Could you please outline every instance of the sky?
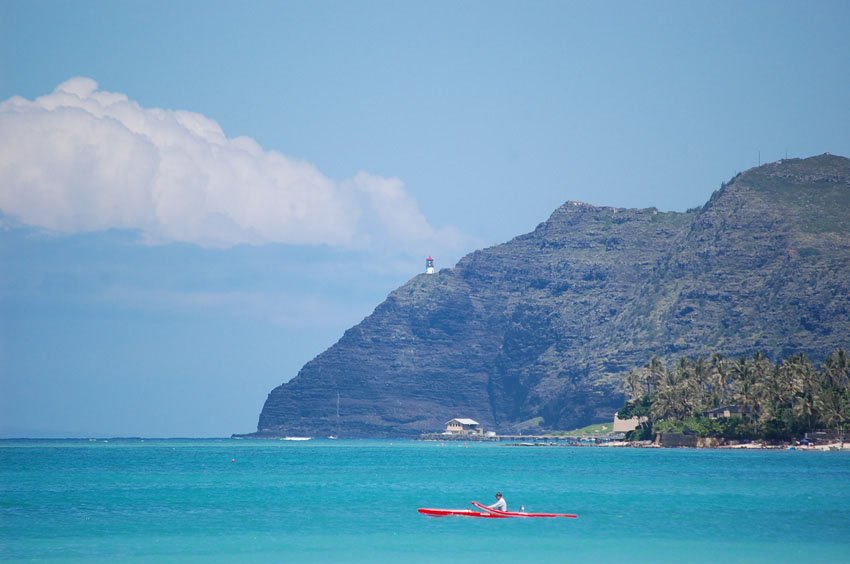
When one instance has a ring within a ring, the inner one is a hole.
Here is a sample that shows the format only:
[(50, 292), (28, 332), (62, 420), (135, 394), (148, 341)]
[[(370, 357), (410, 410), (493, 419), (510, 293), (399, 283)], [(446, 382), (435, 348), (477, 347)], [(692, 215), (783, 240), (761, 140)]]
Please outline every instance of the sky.
[(367, 316), (393, 290), (424, 270), (424, 257), (433, 254), (438, 269), (452, 267), (464, 254), (529, 232), (568, 199), (599, 205), (681, 211), (704, 204), (721, 182), (762, 162), (827, 153), (850, 155), (850, 3), (842, 1), (791, 2), (351, 1), (0, 1), (0, 437), (212, 437), (254, 431), (265, 396)]

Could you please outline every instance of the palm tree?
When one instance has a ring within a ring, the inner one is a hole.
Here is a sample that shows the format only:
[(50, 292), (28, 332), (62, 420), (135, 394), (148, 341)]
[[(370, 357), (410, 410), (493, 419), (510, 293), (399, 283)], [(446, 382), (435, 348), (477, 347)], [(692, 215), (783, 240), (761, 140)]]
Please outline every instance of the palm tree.
[(779, 365), (774, 365), (762, 382), (764, 402), (766, 406), (765, 413), (765, 419), (782, 419), (784, 414), (790, 410), (796, 393), (797, 383), (795, 379), (793, 364), (786, 362)]
[(642, 375), (638, 370), (632, 369), (625, 378), (624, 383), (624, 387), (629, 401), (636, 401), (641, 398), (646, 394)]
[(665, 382), (659, 384), (656, 393), (654, 394), (650, 410), (652, 416), (655, 421), (670, 419), (675, 419), (678, 408), (678, 398), (674, 387)]
[(754, 423), (756, 432), (758, 434), (758, 421), (759, 403), (757, 393), (756, 376), (751, 362), (746, 357), (740, 357), (731, 364), (730, 371), (730, 375), (734, 381), (735, 389), (731, 399), (741, 408), (742, 413), (748, 414), (749, 419)]
[[(753, 394), (755, 403), (754, 408), (755, 416), (754, 421), (758, 424), (769, 419), (772, 414), (772, 408), (774, 407), (771, 403), (773, 399), (770, 393), (770, 383), (774, 369), (774, 365), (770, 361), (763, 352), (756, 352), (753, 358), (751, 375), (752, 381), (750, 386)], [(758, 433), (758, 426), (755, 431)]]
[(813, 430), (815, 416), (814, 393), (815, 384), (813, 367), (805, 355), (800, 354), (791, 357), (782, 362), (780, 367), (781, 375), (780, 381), (785, 390), (785, 394), (790, 398), (791, 413), (804, 430)]
[(665, 370), (662, 374), (653, 397), (651, 410), (656, 419), (669, 419), (682, 420), (692, 413), (694, 404), (692, 387), (693, 379), (690, 375), (691, 371), (689, 361), (682, 357), (674, 370)]
[(843, 446), (843, 431), (845, 425), (850, 418), (850, 396), (841, 393), (834, 388), (823, 390), (817, 399), (817, 405), (824, 423), (830, 428), (834, 428), (838, 431), (839, 439)]
[(712, 406), (712, 366), (702, 358), (698, 358), (693, 364), (691, 374), (693, 382), (690, 387), (693, 392), (691, 407), (691, 414), (701, 413)]
[(845, 425), (850, 419), (850, 363), (846, 351), (840, 349), (828, 356), (817, 376), (818, 385), (816, 386), (815, 405), (819, 412), (820, 417), (826, 426), (836, 428), (843, 446), (843, 430)]
[(827, 384), (832, 387), (840, 389), (847, 389), (850, 385), (850, 361), (845, 350), (839, 349), (827, 357), (822, 369)]
[(711, 357), (708, 370), (709, 374), (708, 378), (710, 386), (709, 403), (710, 407), (714, 408), (718, 407), (727, 402), (728, 386), (728, 371), (727, 362), (720, 354), (714, 353)]
[(656, 356), (654, 356), (647, 365), (645, 365), (643, 370), (644, 380), (648, 395), (652, 396), (659, 382), (666, 372), (666, 368), (660, 358)]

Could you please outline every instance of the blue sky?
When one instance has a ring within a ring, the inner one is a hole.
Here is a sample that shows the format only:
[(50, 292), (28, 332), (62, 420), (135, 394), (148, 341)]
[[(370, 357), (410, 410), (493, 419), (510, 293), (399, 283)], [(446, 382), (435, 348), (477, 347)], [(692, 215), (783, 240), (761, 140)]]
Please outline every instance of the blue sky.
[(830, 152), (850, 156), (850, 4), (843, 2), (203, 2), (5, 1), (0, 9), (0, 436), (218, 436), (253, 430), (265, 395), (372, 311), (389, 292), (423, 269), (425, 255), (434, 254), (438, 268), (451, 266), (465, 253), (528, 232), (567, 199), (602, 205), (682, 210), (703, 204), (722, 181), (761, 162)]

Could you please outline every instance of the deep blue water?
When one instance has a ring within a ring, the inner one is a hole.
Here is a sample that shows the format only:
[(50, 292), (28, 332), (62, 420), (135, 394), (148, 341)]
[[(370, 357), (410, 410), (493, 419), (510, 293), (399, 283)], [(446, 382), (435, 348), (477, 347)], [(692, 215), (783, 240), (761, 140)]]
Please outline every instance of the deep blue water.
[[(376, 562), (463, 562), (485, 559), (492, 562), (850, 562), (850, 452), (751, 451), (541, 447), (512, 447), (501, 444), (326, 440), (294, 441), (212, 440), (0, 441), (0, 559), (21, 561)], [(502, 490), (511, 509), (579, 513), (578, 520), (431, 518), (416, 513), (418, 507), (468, 508), (471, 499), (492, 503), (495, 490)]]

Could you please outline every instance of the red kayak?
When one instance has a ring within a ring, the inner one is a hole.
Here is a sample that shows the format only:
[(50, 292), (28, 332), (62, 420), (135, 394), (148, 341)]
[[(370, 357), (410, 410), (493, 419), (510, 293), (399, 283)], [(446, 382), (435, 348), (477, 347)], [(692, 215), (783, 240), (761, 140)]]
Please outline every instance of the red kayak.
[(485, 518), (505, 518), (506, 516), (497, 515), (489, 512), (481, 512), (465, 509), (450, 509), (428, 508), (419, 508), (418, 512), (425, 515), (437, 517), (454, 516), (459, 516)]
[(465, 509), (418, 508), (418, 512), (424, 515), (437, 517), (454, 516), (458, 516), (482, 518), (577, 518), (577, 514), (538, 513), (516, 512), (507, 512), (493, 509), (476, 502), (472, 502), (477, 508), (484, 510), (481, 512)]
[(574, 514), (544, 513), (513, 512), (496, 510), (488, 507), (478, 502), (473, 501), (472, 504), (486, 512), (488, 512), (500, 517), (507, 518), (511, 517), (520, 518), (578, 518), (578, 515)]

